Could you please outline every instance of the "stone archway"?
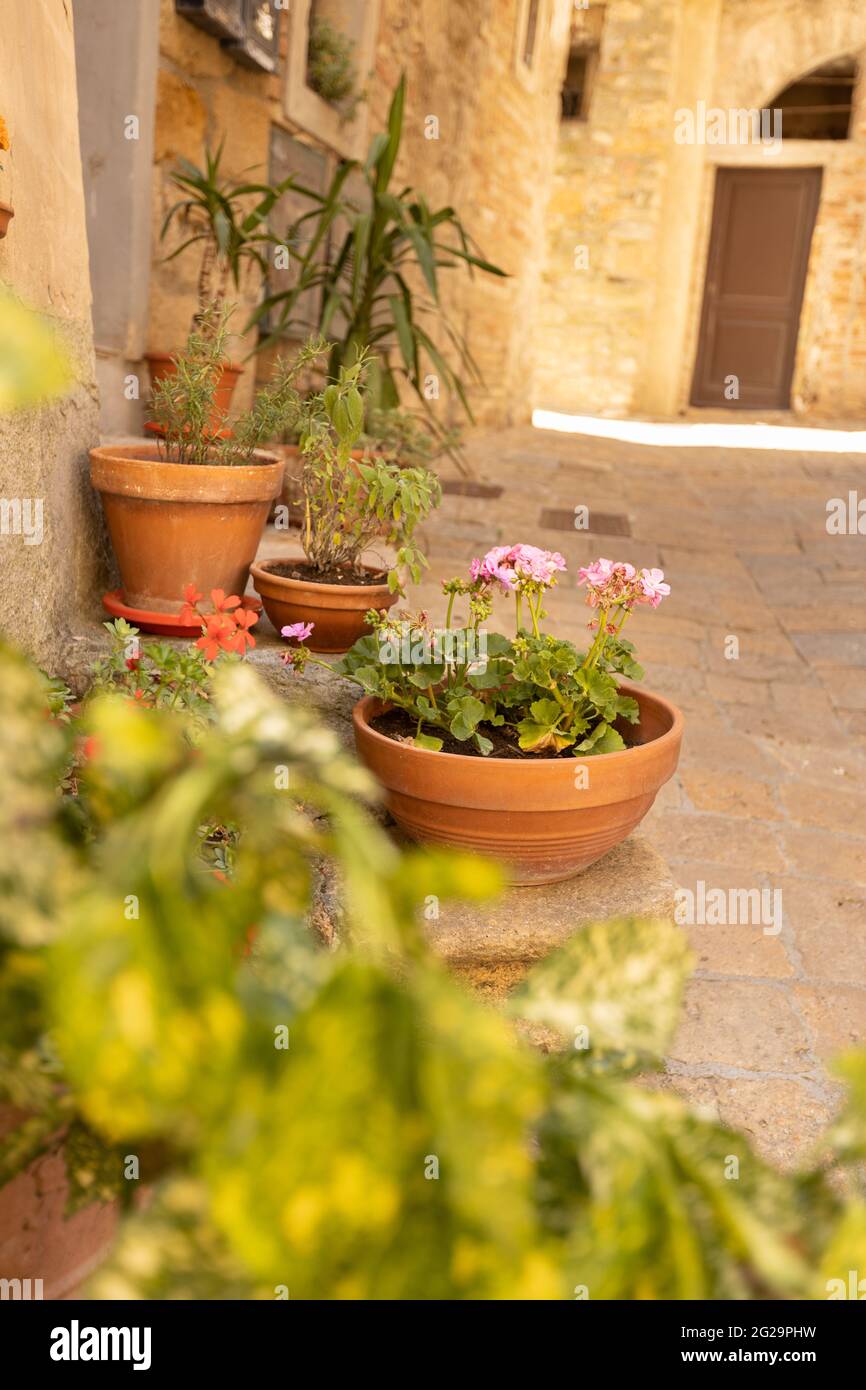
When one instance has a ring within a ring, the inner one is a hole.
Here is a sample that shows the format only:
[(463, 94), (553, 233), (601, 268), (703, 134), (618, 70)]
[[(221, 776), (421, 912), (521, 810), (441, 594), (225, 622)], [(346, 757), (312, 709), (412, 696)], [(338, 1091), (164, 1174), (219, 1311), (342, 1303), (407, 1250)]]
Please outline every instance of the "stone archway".
[(866, 9), (860, 0), (812, 0), (805, 6), (801, 0), (727, 0), (722, 11), (714, 102), (723, 108), (762, 107), (800, 75), (834, 58), (866, 49)]

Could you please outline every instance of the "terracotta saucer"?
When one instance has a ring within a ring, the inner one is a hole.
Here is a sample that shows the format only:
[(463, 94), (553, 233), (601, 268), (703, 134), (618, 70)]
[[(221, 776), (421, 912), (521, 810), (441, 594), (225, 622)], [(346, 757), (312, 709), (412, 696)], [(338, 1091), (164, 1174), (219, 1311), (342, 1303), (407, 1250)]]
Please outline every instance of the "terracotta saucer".
[[(188, 623), (181, 623), (178, 616), (168, 613), (156, 612), (129, 607), (123, 601), (122, 590), (118, 589), (104, 594), (102, 599), (103, 607), (114, 618), (123, 618), (142, 631), (157, 635), (191, 638), (198, 638), (201, 634), (201, 626), (200, 622)], [(260, 613), (262, 608), (261, 599), (255, 596), (242, 596), (242, 606)]]

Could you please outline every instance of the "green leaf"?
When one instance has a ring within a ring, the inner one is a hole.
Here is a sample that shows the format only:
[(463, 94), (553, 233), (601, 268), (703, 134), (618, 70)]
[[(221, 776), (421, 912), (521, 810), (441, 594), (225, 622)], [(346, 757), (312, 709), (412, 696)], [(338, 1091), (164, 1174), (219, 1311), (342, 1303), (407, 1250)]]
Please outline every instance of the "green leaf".
[(413, 741), (415, 746), (433, 751), (441, 751), (443, 744), (443, 739), (423, 733), (417, 733)]
[(557, 724), (563, 715), (562, 706), (554, 699), (543, 698), (533, 702), (530, 706), (530, 713), (535, 721), (542, 724), (553, 725)]
[(684, 986), (691, 960), (684, 932), (666, 919), (621, 918), (583, 928), (562, 948), (533, 968), (526, 980), (510, 998), (508, 1011), (577, 1039), (583, 1053), (585, 1041), (592, 1052), (636, 1053), (645, 1058), (661, 1060), (678, 1023)]
[(575, 753), (586, 753), (597, 754), (619, 751), (625, 748), (626, 744), (617, 730), (602, 720), (585, 739), (575, 745)]

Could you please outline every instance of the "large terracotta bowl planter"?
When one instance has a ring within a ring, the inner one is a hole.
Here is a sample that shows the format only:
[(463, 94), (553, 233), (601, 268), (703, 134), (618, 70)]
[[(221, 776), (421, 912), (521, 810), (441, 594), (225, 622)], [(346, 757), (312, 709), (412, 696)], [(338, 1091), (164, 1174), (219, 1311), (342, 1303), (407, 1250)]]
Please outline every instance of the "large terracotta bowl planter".
[(90, 450), (92, 484), (101, 494), (109, 533), (121, 576), (124, 601), (129, 607), (158, 612), (176, 612), (183, 602), (184, 587), (190, 583), (206, 594), (214, 587), (242, 595), (273, 499), (281, 494), (283, 463), (273, 455), (257, 451), (255, 464), (240, 466), (178, 464), (161, 460), (157, 444), (139, 443), (125, 446), (104, 446)]
[[(387, 584), (347, 585), (320, 583), (281, 576), (273, 573), (273, 567), (293, 562), (281, 560), (271, 560), (252, 565), (251, 572), (255, 589), (261, 597), (267, 616), (278, 632), (286, 625), (302, 622), (314, 624), (314, 630), (305, 644), (312, 651), (332, 654), (346, 652), (358, 638), (371, 631), (363, 616), (369, 609), (388, 609), (395, 603), (398, 596), (390, 591)], [(377, 573), (371, 566), (363, 566), (370, 575)]]
[[(226, 361), (221, 364), (221, 375), (214, 394), (213, 407), (209, 422), (210, 432), (216, 435), (224, 424), (226, 416), (230, 408), (236, 384), (244, 369), (239, 365)], [(152, 387), (164, 378), (176, 374), (176, 363), (171, 354), (162, 352), (145, 353)]]
[[(641, 714), (638, 726), (624, 725), (623, 732), (637, 741), (634, 747), (589, 758), (506, 759), (437, 752), (398, 742), (371, 728), (371, 721), (388, 707), (371, 695), (360, 700), (353, 711), (356, 746), (361, 759), (384, 787), (386, 806), (402, 830), (413, 839), (474, 851), (506, 861), (515, 884), (528, 885), (564, 880), (578, 873), (627, 837), (647, 814), (659, 790), (677, 768), (684, 720), (678, 709), (662, 698), (622, 681), (621, 690), (637, 699)], [(587, 768), (587, 787), (581, 787), (575, 772)]]

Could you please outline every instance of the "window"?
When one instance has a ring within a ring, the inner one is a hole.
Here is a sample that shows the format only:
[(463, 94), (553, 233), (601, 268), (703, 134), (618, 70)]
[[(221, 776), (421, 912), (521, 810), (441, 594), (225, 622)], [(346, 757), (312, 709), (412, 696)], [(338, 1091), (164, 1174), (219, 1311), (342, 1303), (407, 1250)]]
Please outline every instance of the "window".
[(532, 68), (534, 62), (538, 24), (540, 0), (529, 0), (526, 10), (524, 37), (522, 53), (523, 62), (527, 67)]
[(567, 69), (561, 93), (561, 115), (563, 121), (585, 121), (588, 115), (591, 84), (597, 62), (598, 48), (572, 48), (569, 54)]
[(853, 101), (853, 90), (857, 80), (857, 63), (853, 57), (842, 57), (822, 65), (789, 85), (768, 104), (770, 109), (780, 109), (782, 113), (782, 139), (844, 140), (848, 137)]

